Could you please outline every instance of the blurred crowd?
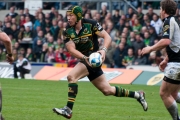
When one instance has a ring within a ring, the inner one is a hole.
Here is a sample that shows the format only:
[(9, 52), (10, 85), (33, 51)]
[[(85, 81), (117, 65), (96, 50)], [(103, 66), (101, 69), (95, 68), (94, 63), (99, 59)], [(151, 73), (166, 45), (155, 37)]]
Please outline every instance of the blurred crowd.
[[(104, 63), (111, 68), (125, 68), (130, 65), (147, 65), (156, 66), (164, 59), (166, 52), (163, 50), (156, 52), (152, 52), (149, 54), (141, 57), (141, 49), (146, 46), (150, 46), (155, 44), (161, 39), (162, 27), (163, 23), (158, 14), (154, 12), (152, 7), (148, 7), (148, 10), (146, 14), (142, 14), (142, 8), (137, 6), (137, 11), (135, 11), (129, 6), (127, 14), (120, 14), (120, 10), (116, 9), (113, 13), (108, 12), (106, 5), (102, 6), (101, 11), (93, 11), (89, 8), (87, 4), (82, 5), (83, 13), (84, 18), (89, 19), (93, 19), (99, 22), (106, 31), (108, 32), (112, 39), (112, 43), (106, 55), (106, 59)], [(42, 8), (39, 8), (34, 14), (30, 14), (28, 8), (20, 9), (18, 13), (16, 11), (14, 6), (11, 6), (9, 12), (5, 17), (3, 21), (0, 21), (0, 30), (4, 31), (11, 38), (13, 45), (13, 55), (16, 60), (18, 53), (23, 54), (29, 61), (34, 62), (63, 63), (67, 63), (69, 67), (73, 67), (79, 61), (70, 55), (67, 51), (64, 45), (63, 38), (63, 32), (66, 28), (67, 24), (66, 16), (63, 16), (53, 5), (49, 13), (44, 13)], [(5, 61), (5, 51), (4, 46), (0, 42), (0, 61)], [(98, 41), (99, 41), (100, 49), (103, 43), (103, 39), (99, 37)], [(176, 16), (179, 18), (179, 9)]]

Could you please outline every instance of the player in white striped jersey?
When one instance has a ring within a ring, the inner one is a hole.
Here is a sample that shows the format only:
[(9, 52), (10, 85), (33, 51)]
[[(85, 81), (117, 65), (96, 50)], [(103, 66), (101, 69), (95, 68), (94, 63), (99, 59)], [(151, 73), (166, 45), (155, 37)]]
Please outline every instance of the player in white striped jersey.
[(155, 51), (160, 50), (164, 48), (166, 48), (167, 55), (165, 59), (160, 63), (159, 67), (161, 71), (164, 71), (164, 78), (162, 82), (162, 84), (160, 88), (160, 95), (164, 104), (171, 116), (172, 116), (173, 120), (179, 120), (178, 110), (177, 101), (178, 96), (178, 92), (180, 89), (180, 21), (175, 17), (174, 16), (176, 12), (177, 8), (177, 5), (175, 1), (173, 0), (162, 0), (160, 6), (161, 4), (160, 13), (161, 19), (162, 19), (164, 23), (163, 26), (163, 31), (162, 38), (157, 44), (143, 48), (142, 52), (142, 56), (144, 54), (150, 53), (151, 51)]

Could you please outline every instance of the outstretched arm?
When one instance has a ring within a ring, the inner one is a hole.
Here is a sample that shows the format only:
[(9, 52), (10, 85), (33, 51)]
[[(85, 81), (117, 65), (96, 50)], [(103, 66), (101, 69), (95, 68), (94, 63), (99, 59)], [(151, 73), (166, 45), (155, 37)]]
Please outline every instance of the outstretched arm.
[(4, 43), (7, 53), (6, 57), (8, 62), (11, 64), (13, 63), (14, 59), (12, 55), (12, 44), (10, 39), (6, 33), (2, 32), (0, 32), (0, 40)]

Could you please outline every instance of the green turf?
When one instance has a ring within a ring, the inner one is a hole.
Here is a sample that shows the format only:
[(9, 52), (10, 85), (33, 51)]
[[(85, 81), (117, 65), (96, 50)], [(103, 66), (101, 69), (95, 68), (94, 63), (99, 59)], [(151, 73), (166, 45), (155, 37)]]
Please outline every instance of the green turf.
[[(79, 82), (79, 90), (77, 98), (75, 103), (72, 120), (169, 120), (171, 119), (169, 114), (166, 110), (159, 96), (159, 86), (130, 85), (120, 85), (126, 89), (137, 90), (144, 90), (146, 93), (146, 99), (148, 103), (149, 107), (148, 111), (144, 112), (141, 106), (135, 99), (129, 98), (118, 98), (113, 96), (107, 97), (103, 96), (90, 82)], [(8, 120), (65, 120), (63, 117), (59, 116), (52, 112), (52, 107), (62, 107), (66, 105), (67, 95), (67, 82), (46, 81), (28, 80), (3, 79), (2, 79), (0, 80), (3, 94), (3, 107), (2, 112), (4, 117)]]

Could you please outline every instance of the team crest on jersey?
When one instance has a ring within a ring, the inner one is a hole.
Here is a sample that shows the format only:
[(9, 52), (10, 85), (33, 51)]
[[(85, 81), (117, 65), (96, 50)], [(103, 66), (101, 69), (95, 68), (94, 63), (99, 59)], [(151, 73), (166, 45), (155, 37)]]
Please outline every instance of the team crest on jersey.
[(75, 38), (75, 34), (73, 32), (71, 35), (71, 38)]
[(170, 26), (168, 25), (166, 25), (163, 27), (163, 31), (166, 32), (168, 30)]
[(88, 34), (89, 32), (86, 27), (83, 32), (83, 34)]

